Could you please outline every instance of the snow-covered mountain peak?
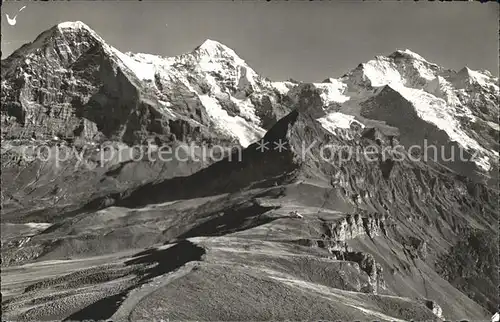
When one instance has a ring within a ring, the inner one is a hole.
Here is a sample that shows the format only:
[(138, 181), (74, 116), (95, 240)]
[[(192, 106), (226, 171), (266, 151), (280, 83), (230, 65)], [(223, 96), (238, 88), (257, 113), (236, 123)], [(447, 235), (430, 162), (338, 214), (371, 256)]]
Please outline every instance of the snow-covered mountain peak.
[(437, 65), (428, 61), (418, 54), (408, 49), (404, 50), (398, 50), (386, 56), (377, 56), (373, 59), (367, 62), (362, 64), (342, 77), (341, 80), (352, 86), (368, 89), (372, 87), (380, 87), (388, 85), (393, 86), (399, 86), (401, 85), (413, 87), (422, 88), (426, 86), (438, 76), (442, 69)]
[(93, 31), (90, 27), (81, 21), (67, 21), (65, 22), (60, 23), (56, 26), (61, 30), (67, 30), (65, 29), (77, 30), (84, 29)]
[(402, 50), (397, 50), (393, 53), (388, 56), (388, 57), (393, 58), (403, 57), (405, 58), (418, 60), (429, 63), (428, 62), (428, 61), (420, 55), (414, 52), (409, 49), (406, 49)]
[(466, 66), (459, 71), (459, 73), (463, 75), (466, 75), (474, 80), (479, 82), (483, 81), (487, 81), (489, 79), (495, 80), (499, 79), (495, 77), (488, 71), (485, 71), (473, 70)]
[[(137, 53), (123, 53), (105, 42), (95, 31), (81, 21), (61, 23), (44, 32), (33, 42), (22, 47), (7, 59), (7, 68), (3, 68), (2, 74), (24, 79), (30, 75), (37, 75), (44, 71), (55, 71), (55, 77), (65, 78), (57, 73), (65, 73), (73, 68), (75, 60), (86, 60), (97, 65), (111, 62), (112, 70), (122, 70), (136, 84), (140, 84), (148, 94), (156, 95), (165, 115), (173, 115), (178, 108), (184, 116), (197, 117), (196, 122), (207, 124), (226, 136), (234, 138), (245, 147), (262, 136), (272, 120), (283, 114), (280, 109), (293, 108), (303, 95), (311, 95), (329, 113), (333, 112), (359, 117), (361, 105), (372, 98), (376, 98), (387, 87), (399, 93), (404, 100), (411, 104), (420, 119), (447, 133), (449, 139), (468, 149), (481, 151), (482, 155), (493, 156), (492, 144), (481, 143), (489, 132), (478, 134), (471, 130), (469, 123), (476, 122), (479, 126), (493, 126), (497, 113), (498, 79), (486, 72), (472, 70), (466, 67), (458, 72), (444, 69), (428, 61), (418, 54), (408, 49), (398, 50), (386, 56), (377, 56), (340, 78), (327, 78), (321, 83), (309, 83), (273, 82), (260, 76), (230, 48), (216, 40), (208, 39), (192, 51), (175, 57), (164, 57), (156, 55)], [(347, 124), (340, 114), (336, 114), (327, 119), (331, 122), (340, 118), (343, 122), (333, 124), (337, 127)], [(285, 108), (280, 107), (270, 112), (272, 105), (283, 101), (287, 102)], [(188, 110), (182, 102), (186, 98), (191, 102)], [(313, 91), (301, 90), (311, 84)], [(484, 162), (484, 169), (489, 166)]]
[(451, 81), (455, 87), (465, 89), (471, 86), (478, 86), (483, 89), (490, 92), (498, 94), (499, 89), (498, 82), (498, 78), (493, 76), (489, 71), (483, 71), (473, 70), (466, 66), (457, 72), (454, 76), (450, 78)]
[(395, 65), (388, 57), (382, 56), (377, 56), (376, 58), (360, 65), (346, 76), (347, 80), (356, 85), (364, 87), (367, 85), (373, 87), (378, 87), (398, 83), (402, 83), (402, 78)]
[(72, 63), (91, 47), (98, 46), (105, 49), (109, 47), (103, 39), (92, 29), (84, 23), (80, 21), (70, 21), (57, 24), (39, 34), (35, 40), (22, 46), (5, 59), (6, 63), (6, 67), (1, 74), (6, 76), (15, 72), (14, 66), (20, 67), (20, 70), (29, 70), (30, 66), (34, 66), (40, 64), (54, 68), (63, 68)]
[(209, 39), (207, 39), (200, 45), (195, 49), (204, 50), (209, 52), (226, 51), (231, 51), (233, 50), (223, 44), (215, 40)]
[(190, 53), (179, 56), (176, 60), (181, 64), (188, 66), (192, 66), (196, 72), (205, 75), (212, 88), (218, 80), (223, 82), (237, 92), (245, 93), (249, 93), (253, 91), (259, 82), (260, 77), (253, 69), (230, 48), (217, 41), (208, 39)]
[(245, 62), (235, 53), (235, 51), (223, 44), (215, 40), (207, 39), (200, 46), (196, 47), (194, 51), (191, 54), (197, 58), (204, 60), (219, 59), (230, 59), (237, 63), (241, 63)]
[(463, 78), (467, 78), (471, 77), (474, 72), (474, 71), (469, 68), (466, 66), (465, 66), (457, 72), (457, 75), (463, 77)]
[(105, 43), (104, 39), (103, 39), (90, 27), (86, 24), (81, 21), (67, 21), (58, 24), (51, 29), (56, 30), (60, 33), (65, 35), (68, 34), (74, 34), (72, 35), (82, 34), (89, 35), (99, 42)]
[[(457, 72), (445, 69), (428, 61), (418, 54), (407, 49), (396, 51), (386, 56), (377, 56), (368, 62), (360, 64), (355, 68), (337, 80), (337, 84), (333, 86), (336, 82), (333, 78), (326, 79), (323, 85), (329, 84), (329, 96), (325, 91), (323, 97), (325, 108), (333, 103), (340, 104), (334, 111), (349, 115), (358, 116), (362, 105), (369, 100), (385, 93), (395, 91), (406, 101), (411, 104), (419, 118), (429, 124), (445, 132), (451, 140), (468, 150), (478, 151), (480, 157), (475, 160), (478, 166), (488, 171), (498, 155), (488, 133), (492, 133), (497, 127), (487, 125), (494, 124), (496, 120), (493, 116), (498, 115), (498, 104), (495, 99), (498, 95), (498, 78), (493, 77), (489, 72), (471, 70), (468, 66)], [(477, 129), (485, 126), (486, 130), (477, 132), (469, 127), (472, 122)], [(315, 84), (318, 89), (326, 86), (319, 86)], [(388, 88), (392, 90), (383, 91)]]

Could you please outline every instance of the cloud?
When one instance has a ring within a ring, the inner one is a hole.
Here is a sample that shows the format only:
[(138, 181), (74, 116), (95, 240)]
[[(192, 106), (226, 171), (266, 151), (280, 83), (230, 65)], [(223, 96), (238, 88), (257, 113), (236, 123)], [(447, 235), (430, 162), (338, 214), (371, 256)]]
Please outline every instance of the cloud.
[(8, 24), (12, 26), (16, 24), (16, 21), (17, 15), (12, 18), (9, 18), (11, 17), (7, 14), (5, 14), (5, 15), (7, 19)]
[(28, 6), (25, 6), (21, 7), (16, 15), (12, 18), (7, 14), (5, 14), (5, 15), (7, 19), (8, 24), (12, 26), (16, 25), (17, 21), (16, 20), (19, 13), (27, 7)]

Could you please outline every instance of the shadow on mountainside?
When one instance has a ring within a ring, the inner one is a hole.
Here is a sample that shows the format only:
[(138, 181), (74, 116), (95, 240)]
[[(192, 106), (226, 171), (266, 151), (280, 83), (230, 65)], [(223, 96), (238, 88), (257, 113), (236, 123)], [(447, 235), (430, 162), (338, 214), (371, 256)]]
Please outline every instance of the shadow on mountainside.
[(270, 217), (263, 214), (279, 207), (265, 207), (255, 204), (246, 207), (242, 206), (224, 212), (222, 216), (215, 217), (192, 228), (178, 237), (179, 238), (187, 238), (199, 236), (220, 236), (239, 231), (250, 229), (254, 227), (266, 224), (279, 218), (276, 217)]
[(183, 240), (166, 249), (152, 249), (137, 253), (134, 258), (125, 262), (126, 266), (134, 265), (149, 266), (155, 264), (156, 265), (145, 270), (140, 274), (138, 282), (134, 285), (117, 294), (102, 299), (74, 313), (63, 321), (73, 321), (92, 320), (96, 321), (109, 319), (114, 314), (126, 297), (129, 292), (143, 284), (158, 276), (170, 273), (191, 261), (199, 261), (206, 252), (204, 249), (186, 240)]

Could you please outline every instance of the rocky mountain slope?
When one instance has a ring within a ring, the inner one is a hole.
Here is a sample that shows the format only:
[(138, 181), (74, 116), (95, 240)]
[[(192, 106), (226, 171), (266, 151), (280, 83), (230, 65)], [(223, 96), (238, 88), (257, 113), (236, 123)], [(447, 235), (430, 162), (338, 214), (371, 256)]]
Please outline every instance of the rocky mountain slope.
[[(407, 50), (374, 59), (337, 78), (315, 83), (275, 82), (262, 78), (228, 47), (209, 39), (189, 53), (174, 57), (119, 52), (82, 22), (68, 22), (52, 27), (2, 61), (2, 311), (7, 319), (24, 320), (81, 319), (262, 320), (304, 319), (369, 320), (426, 320), (485, 319), (495, 310), (498, 263), (473, 250), (475, 263), (462, 270), (461, 249), (474, 248), (475, 235), (496, 236), (498, 217), (498, 80), (488, 72), (463, 69), (458, 72), (444, 69)], [(163, 147), (184, 151), (181, 158), (155, 162)], [(152, 153), (137, 159), (137, 146)], [(421, 151), (425, 144), (437, 146), (437, 150)], [(70, 157), (56, 157), (63, 149)], [(462, 158), (449, 156), (462, 151)]]

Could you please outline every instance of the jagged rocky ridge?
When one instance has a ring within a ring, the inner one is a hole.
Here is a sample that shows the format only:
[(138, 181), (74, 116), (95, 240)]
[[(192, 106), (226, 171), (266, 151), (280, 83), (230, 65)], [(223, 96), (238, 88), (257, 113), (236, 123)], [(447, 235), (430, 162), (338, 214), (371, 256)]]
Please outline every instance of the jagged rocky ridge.
[[(85, 140), (116, 139), (131, 144), (141, 143), (150, 135), (154, 134), (167, 141), (173, 136), (181, 140), (210, 137), (215, 131), (218, 138), (235, 139), (245, 145), (264, 133), (264, 127), (268, 128), (276, 118), (284, 113), (274, 115), (271, 109), (264, 109), (261, 105), (279, 100), (282, 91), (288, 89), (283, 82), (277, 86), (260, 78), (249, 66), (230, 49), (209, 39), (191, 53), (172, 58), (165, 58), (144, 54), (124, 54), (108, 44), (84, 23), (61, 23), (41, 34), (33, 43), (25, 45), (2, 62), (2, 96), (4, 109), (5, 135), (17, 138), (31, 138), (33, 130), (37, 130), (36, 136), (51, 138), (55, 135), (62, 138), (74, 136)], [(262, 125), (259, 116), (265, 119)]]
[[(9, 161), (35, 129), (34, 142), (57, 135), (56, 145), (71, 131), (76, 138), (66, 144), (86, 146), (108, 140), (123, 146), (155, 138), (157, 143), (182, 146), (194, 141), (244, 145), (241, 162), (235, 162), (239, 152), (216, 163), (111, 162), (100, 165), (93, 149), (83, 159), (89, 166), (75, 169), (73, 159), (56, 169), (53, 162), (9, 163), (2, 170), (3, 182), (13, 182), (3, 196), (2, 233), (12, 231), (2, 242), (2, 263), (14, 268), (21, 263), (66, 258), (87, 258), (138, 249), (165, 243), (179, 249), (204, 248), (204, 258), (194, 256), (174, 267), (181, 272), (196, 264), (201, 278), (207, 280), (222, 272), (236, 283), (243, 281), (241, 264), (254, 263), (263, 269), (252, 283), (299, 283), (302, 291), (308, 287), (329, 287), (328, 296), (342, 296), (334, 314), (325, 302), (315, 313), (309, 311), (268, 314), (265, 308), (258, 314), (236, 315), (241, 305), (226, 299), (230, 309), (226, 316), (207, 303), (209, 315), (196, 315), (204, 309), (168, 309), (170, 304), (163, 306), (168, 313), (183, 319), (304, 319), (334, 317), (341, 319), (440, 319), (485, 318), (486, 310), (439, 276), (434, 270), (435, 260), (452, 246), (463, 231), (473, 227), (493, 234), (497, 228), (497, 192), (492, 186), (496, 164), (498, 128), (492, 115), (498, 115), (498, 81), (489, 74), (465, 69), (457, 73), (441, 68), (406, 50), (362, 64), (342, 77), (312, 84), (269, 81), (261, 78), (228, 48), (209, 40), (190, 53), (169, 59), (145, 54), (122, 54), (107, 44), (88, 27), (80, 23), (64, 23), (43, 34), (2, 62), (2, 112), (3, 140), (11, 145), (9, 151), (2, 150), (2, 159)], [(91, 287), (100, 292), (77, 306), (69, 300), (72, 295), (60, 293), (59, 301), (42, 297), (38, 287), (27, 287), (22, 297), (1, 303), (3, 310), (18, 318), (37, 318), (50, 316), (90, 318), (93, 306), (117, 295), (131, 298), (138, 290), (136, 281), (112, 284), (128, 270), (113, 257), (102, 268), (109, 284), (92, 284), (94, 277), (82, 278), (82, 284), (62, 273), (59, 279), (45, 279), (58, 290), (67, 284)], [(425, 138), (447, 147), (463, 147), (480, 157), (470, 162), (428, 162), (396, 159), (393, 148), (401, 143), (405, 148)], [(377, 152), (375, 161), (345, 157), (345, 151), (326, 149), (326, 160), (319, 157), (327, 145), (354, 148), (378, 147), (392, 152), (385, 154)], [(120, 317), (126, 311), (138, 318), (146, 318), (140, 309), (130, 311), (127, 299), (118, 309), (98, 318)], [(374, 296), (359, 295), (352, 316), (339, 308), (354, 302), (338, 289)], [(152, 253), (153, 263), (146, 260), (150, 255), (132, 261), (142, 273), (141, 264), (166, 265)], [(152, 274), (145, 272), (140, 279), (148, 287), (154, 287)], [(305, 219), (288, 219), (289, 211), (300, 209)], [(76, 85), (67, 91), (57, 85), (75, 78)], [(207, 297), (211, 289), (199, 282), (200, 298)], [(261, 152), (257, 140), (262, 136), (271, 149)], [(47, 72), (54, 73), (51, 81), (36, 85)], [(325, 262), (328, 277), (315, 275)], [(296, 263), (302, 256), (315, 256), (318, 260)], [(193, 296), (187, 291), (175, 293), (174, 299)], [(36, 308), (25, 304), (30, 300), (44, 303)], [(176, 253), (156, 249), (168, 259)], [(285, 143), (282, 151), (275, 150), (274, 142)], [(48, 222), (47, 226), (34, 226), (28, 222)], [(62, 90), (62, 103), (53, 94)], [(490, 298), (486, 288), (476, 292)], [(66, 112), (50, 114), (58, 106)], [(48, 309), (56, 303), (66, 309)], [(81, 268), (82, 276), (94, 276)], [(178, 274), (168, 268), (163, 274)], [(293, 258), (282, 264), (282, 256)]]

